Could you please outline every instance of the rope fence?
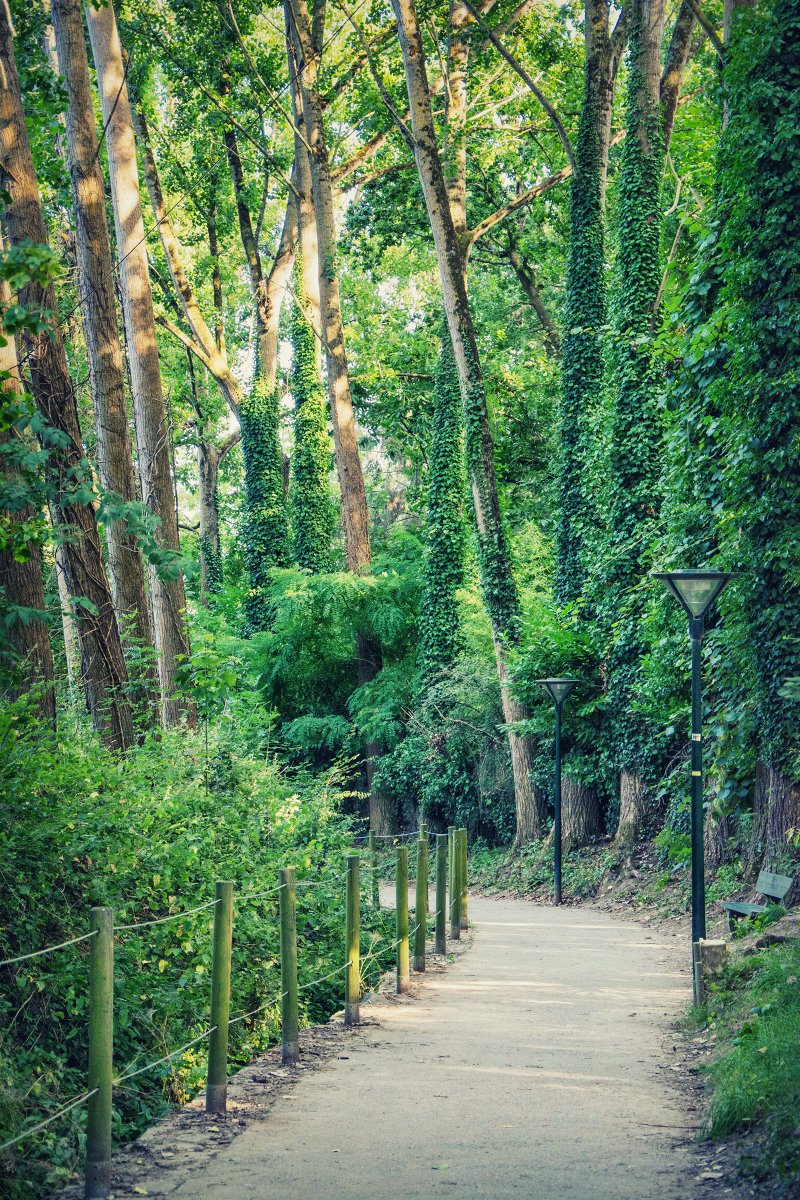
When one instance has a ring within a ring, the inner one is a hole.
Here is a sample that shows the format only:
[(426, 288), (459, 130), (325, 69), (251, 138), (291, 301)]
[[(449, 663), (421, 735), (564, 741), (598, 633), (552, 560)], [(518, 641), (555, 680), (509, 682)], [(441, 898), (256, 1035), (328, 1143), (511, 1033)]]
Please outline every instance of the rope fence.
[[(281, 869), (279, 885), (263, 891), (236, 896), (237, 905), (277, 896), (279, 900), (281, 986), (278, 995), (245, 1012), (230, 1016), (234, 920), (234, 889), (232, 881), (217, 881), (214, 899), (174, 914), (115, 925), (111, 907), (91, 908), (88, 931), (78, 937), (0, 962), (5, 967), (90, 941), (88, 976), (88, 1042), (87, 1091), (0, 1146), (1, 1153), (87, 1103), (85, 1195), (96, 1200), (110, 1196), (113, 1107), (113, 1089), (176, 1058), (208, 1039), (205, 1112), (226, 1112), (229, 1059), (229, 1028), (279, 1004), (281, 1012), (282, 1063), (295, 1064), (299, 1057), (299, 995), (344, 974), (344, 1024), (357, 1025), (367, 966), (394, 951), (397, 993), (409, 991), (411, 971), (425, 972), (428, 925), (430, 837), (424, 824), (418, 832), (395, 835), (368, 833), (364, 876), (360, 854), (348, 853), (345, 870), (323, 880), (296, 880), (294, 867)], [(134, 1062), (119, 1075), (113, 1072), (114, 1024), (114, 945), (117, 934), (167, 924), (213, 908), (210, 1026), (182, 1046), (143, 1066)], [(337, 883), (344, 880), (344, 934), (346, 959), (342, 965), (309, 981), (299, 983), (296, 907), (298, 891)], [(436, 954), (446, 954), (446, 914), (450, 914), (450, 938), (458, 938), (467, 921), (467, 831), (451, 827), (447, 834), (435, 834), (436, 902), (433, 918)], [(381, 913), (380, 880), (391, 865), (395, 875), (395, 939), (389, 943), (381, 932), (371, 928), (368, 953), (361, 955), (362, 884), (366, 892), (368, 912)], [(415, 885), (414, 925), (409, 925), (410, 867)], [(379, 844), (392, 838), (394, 853), (378, 855)], [(416, 839), (416, 852), (410, 862), (411, 839)]]

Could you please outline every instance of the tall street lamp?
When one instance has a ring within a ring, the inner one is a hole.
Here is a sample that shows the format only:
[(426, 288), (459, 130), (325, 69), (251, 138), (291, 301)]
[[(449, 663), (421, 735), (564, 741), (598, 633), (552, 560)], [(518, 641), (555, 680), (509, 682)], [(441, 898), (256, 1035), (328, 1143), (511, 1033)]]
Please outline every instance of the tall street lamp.
[(691, 645), (691, 869), (692, 903), (692, 943), (696, 942), (706, 937), (704, 868), (702, 746), (701, 679), (701, 642), (704, 631), (704, 617), (712, 603), (716, 600), (732, 577), (730, 573), (708, 570), (681, 570), (653, 574), (653, 578), (661, 580), (688, 614)]
[(560, 906), (562, 895), (562, 860), (561, 777), (561, 715), (563, 704), (569, 694), (580, 680), (570, 678), (557, 678), (536, 680), (548, 692), (554, 702), (556, 719), (555, 730), (555, 777), (554, 802), (554, 904)]

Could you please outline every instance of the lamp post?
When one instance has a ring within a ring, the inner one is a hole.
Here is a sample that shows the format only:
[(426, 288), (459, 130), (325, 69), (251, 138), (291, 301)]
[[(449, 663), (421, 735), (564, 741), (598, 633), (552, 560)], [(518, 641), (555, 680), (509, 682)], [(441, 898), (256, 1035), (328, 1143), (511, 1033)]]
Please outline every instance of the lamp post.
[(562, 828), (561, 811), (561, 715), (563, 704), (569, 694), (580, 680), (570, 678), (557, 678), (536, 680), (546, 690), (553, 700), (555, 709), (555, 776), (554, 799), (554, 904), (560, 906), (562, 897), (561, 876), (562, 872), (561, 855)]
[(653, 578), (662, 581), (688, 614), (691, 645), (691, 875), (692, 901), (692, 944), (706, 938), (703, 828), (704, 824), (702, 761), (701, 660), (701, 643), (704, 631), (704, 617), (710, 606), (721, 593), (731, 578), (731, 574), (712, 570), (681, 570), (653, 574)]

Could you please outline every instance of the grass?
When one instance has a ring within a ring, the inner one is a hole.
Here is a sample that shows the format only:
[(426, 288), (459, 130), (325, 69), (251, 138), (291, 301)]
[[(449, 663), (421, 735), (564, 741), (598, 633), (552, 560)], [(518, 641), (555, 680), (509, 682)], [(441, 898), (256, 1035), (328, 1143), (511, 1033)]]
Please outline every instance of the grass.
[(777, 1196), (797, 1196), (800, 1183), (800, 945), (786, 943), (739, 960), (725, 971), (713, 988), (704, 1013), (708, 1028), (717, 1033), (719, 1050), (709, 1069), (713, 1089), (707, 1132), (714, 1139), (745, 1131), (752, 1134), (743, 1161), (744, 1171), (757, 1181), (774, 1180)]

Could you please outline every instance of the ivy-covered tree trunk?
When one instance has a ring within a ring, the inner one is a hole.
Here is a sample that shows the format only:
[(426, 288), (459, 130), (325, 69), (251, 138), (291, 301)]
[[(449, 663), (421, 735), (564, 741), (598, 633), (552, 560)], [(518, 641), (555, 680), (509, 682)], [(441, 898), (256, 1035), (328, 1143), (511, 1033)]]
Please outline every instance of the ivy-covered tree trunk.
[[(36, 511), (31, 503), (17, 510), (1, 514), (12, 527), (11, 545), (0, 550), (0, 583), (2, 608), (27, 610), (22, 616), (6, 614), (4, 620), (5, 644), (0, 651), (0, 662), (10, 652), (24, 667), (24, 689), (13, 688), (10, 695), (14, 696), (30, 690), (31, 684), (38, 687), (37, 706), (40, 717), (52, 726), (56, 725), (56, 699), (54, 685), (54, 665), (45, 606), (42, 553), (37, 541), (27, 541), (23, 554), (14, 552), (23, 548), (14, 545), (13, 527), (36, 519)], [(13, 405), (18, 402), (23, 390), (18, 375), (15, 337), (5, 334), (5, 346), (0, 345), (0, 370), (5, 376), (0, 382), (0, 406), (4, 409), (0, 426), (0, 445), (20, 436), (10, 425), (11, 415), (5, 404)], [(11, 303), (11, 292), (8, 282), (0, 279), (0, 303), (5, 311)], [(8, 483), (13, 483), (13, 470), (2, 455), (4, 474), (8, 471)], [(4, 662), (4, 666), (15, 666), (13, 662)]]
[(422, 40), (413, 0), (393, 0), (404, 63), (417, 168), (436, 248), (444, 303), (455, 362), (458, 370), (464, 413), (466, 467), (471, 494), (483, 593), (492, 626), (495, 653), (514, 776), (517, 823), (516, 841), (519, 845), (539, 835), (545, 813), (531, 781), (531, 749), (527, 739), (519, 736), (510, 728), (528, 715), (511, 693), (508, 677), (508, 650), (518, 642), (520, 634), (519, 604), (498, 497), (491, 431), (474, 327), (466, 290), (464, 257), (454, 224), (433, 121)]
[[(25, 333), (33, 395), (46, 422), (61, 434), (58, 445), (51, 447), (48, 468), (58, 526), (65, 533), (64, 557), (71, 598), (75, 601), (81, 652), (81, 664), (87, 704), (94, 723), (108, 747), (116, 751), (124, 750), (133, 742), (133, 725), (127, 694), (126, 668), (93, 505), (77, 494), (80, 484), (91, 483), (83, 453), (77, 406), (59, 328), (44, 327), (40, 333)], [(7, 0), (0, 0), (0, 71), (4, 85), (0, 89), (0, 159), (4, 186), (11, 196), (5, 215), (9, 244), (47, 246), (47, 236), (24, 115), (13, 48), (13, 28)], [(19, 289), (19, 304), (36, 314), (57, 312), (53, 285), (33, 280)]]
[(733, 13), (729, 59), (723, 80), (728, 117), (718, 156), (716, 211), (718, 235), (712, 251), (719, 284), (712, 321), (725, 343), (726, 356), (721, 368), (706, 384), (705, 403), (718, 418), (711, 441), (728, 468), (722, 480), (723, 522), (719, 527), (721, 564), (741, 574), (724, 599), (725, 634), (753, 648), (753, 675), (748, 679), (728, 678), (729, 698), (748, 702), (753, 716), (756, 758), (754, 848), (774, 869), (789, 855), (788, 830), (800, 826), (800, 744), (796, 703), (784, 690), (787, 680), (800, 680), (800, 598), (797, 587), (797, 535), (800, 506), (800, 320), (800, 89), (796, 70), (800, 57), (800, 7), (795, 0), (778, 0), (755, 11)]
[(270, 389), (258, 370), (250, 393), (242, 398), (239, 411), (244, 465), (246, 503), (243, 529), (244, 553), (250, 585), (246, 603), (247, 624), (251, 632), (265, 631), (270, 627), (269, 606), (269, 576), (272, 568), (288, 566), (291, 561), (291, 552), (284, 485), (283, 459), (280, 441), (280, 397), (276, 388)]
[[(154, 537), (168, 557), (176, 558), (180, 550), (170, 451), (170, 436), (162, 384), (144, 226), (141, 206), (135, 140), (122, 51), (112, 0), (100, 9), (87, 2), (85, 10), (95, 64), (105, 130), (105, 147), (108, 159), (132, 394), (138, 456), (137, 461), (142, 501), (160, 519)], [(154, 641), (157, 649), (163, 723), (166, 727), (179, 721), (184, 714), (190, 721), (195, 719), (194, 709), (177, 698), (175, 678), (180, 661), (189, 655), (185, 589), (181, 572), (160, 570), (151, 563), (149, 578)]]
[[(649, 731), (636, 710), (635, 700), (644, 645), (639, 599), (634, 589), (646, 570), (660, 508), (659, 476), (664, 450), (662, 422), (658, 405), (660, 381), (654, 358), (653, 315), (661, 281), (661, 183), (664, 147), (660, 101), (660, 53), (664, 22), (664, 0), (635, 0), (632, 10), (626, 106), (626, 137), (623, 144), (617, 215), (618, 275), (614, 319), (613, 379), (610, 415), (607, 500), (609, 532), (599, 581), (606, 592), (597, 599), (609, 642), (607, 689), (613, 757), (621, 776), (629, 781), (632, 796), (647, 800), (641, 778), (651, 755)], [(629, 816), (626, 827), (639, 823)]]
[[(105, 491), (131, 505), (138, 500), (125, 394), (122, 352), (120, 342), (104, 191), (80, 0), (54, 0), (52, 10), (58, 59), (69, 99), (67, 114), (68, 156), (73, 192), (82, 316), (92, 385), (100, 480)], [(141, 647), (151, 647), (152, 641), (145, 586), (145, 574), (141, 551), (135, 536), (126, 533), (126, 520), (111, 521), (107, 527), (108, 565), (117, 614), (125, 633)]]
[(207, 605), (209, 597), (221, 591), (223, 580), (219, 522), (218, 491), (218, 478), (220, 458), (218, 449), (201, 437), (197, 447), (198, 464), (201, 579), (200, 590), (201, 602)]
[(295, 263), (295, 299), (292, 307), (291, 334), (293, 357), (290, 385), (294, 401), (294, 445), (291, 462), (290, 497), (295, 554), (299, 566), (316, 573), (332, 569), (331, 541), (335, 517), (329, 480), (331, 453), (324, 391), (318, 365), (317, 342), (312, 325), (313, 315), (306, 311), (302, 257), (298, 256)]
[(611, 89), (612, 51), (608, 26), (609, 0), (596, 0), (586, 6), (584, 96), (575, 148), (575, 166), (570, 183), (570, 234), (562, 347), (562, 386), (559, 419), (559, 498), (555, 589), (557, 602), (565, 606), (583, 597), (591, 551), (599, 539), (596, 497), (592, 496), (594, 433), (604, 385), (604, 330), (606, 319), (606, 272), (604, 238), (604, 144), (607, 97)]
[[(246, 605), (247, 626), (252, 631), (264, 631), (270, 626), (268, 594), (269, 573), (272, 568), (287, 566), (292, 559), (280, 432), (280, 393), (277, 382), (278, 333), (282, 300), (291, 273), (297, 238), (297, 213), (293, 195), (288, 198), (277, 254), (270, 272), (266, 278), (245, 192), (244, 172), (235, 129), (231, 124), (225, 128), (224, 138), (234, 191), (240, 236), (245, 254), (256, 320), (256, 370), (251, 392), (240, 401), (240, 418), (245, 476), (245, 514), (243, 527), (244, 553), (250, 584)], [(229, 86), (227, 77), (223, 75), (222, 90), (225, 95)]]
[(458, 374), (452, 352), (447, 324), (443, 319), (441, 348), (436, 369), (434, 400), (433, 431), (430, 448), (423, 592), (419, 633), (419, 675), (423, 681), (452, 666), (462, 645), (462, 638), (457, 593), (464, 579), (465, 530), (463, 512), (463, 502), (465, 491), (462, 406)]

